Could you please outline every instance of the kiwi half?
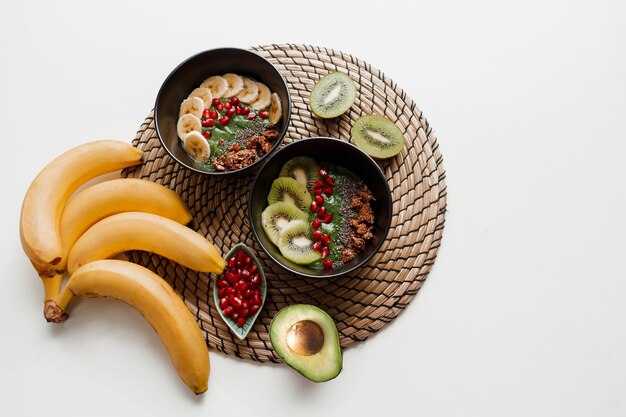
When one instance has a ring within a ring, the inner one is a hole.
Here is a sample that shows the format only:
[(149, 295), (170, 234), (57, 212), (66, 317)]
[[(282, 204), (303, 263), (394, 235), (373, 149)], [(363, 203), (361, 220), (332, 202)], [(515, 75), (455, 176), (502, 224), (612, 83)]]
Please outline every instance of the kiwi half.
[(340, 72), (333, 72), (321, 78), (312, 89), (309, 102), (313, 113), (322, 118), (334, 118), (344, 113), (351, 107), (355, 100), (356, 96), (356, 88), (354, 83), (348, 75)]
[(405, 140), (401, 130), (390, 120), (385, 117), (377, 115), (367, 115), (359, 118), (355, 121), (351, 131), (352, 142), (370, 156), (377, 159), (382, 159), (389, 158), (396, 155), (402, 150)]
[(320, 253), (312, 248), (313, 242), (311, 236), (311, 232), (308, 223), (303, 220), (294, 220), (287, 225), (279, 234), (278, 246), (283, 256), (288, 259), (297, 264), (308, 264), (321, 259)]
[(295, 179), (299, 183), (304, 186), (309, 190), (314, 188), (314, 182), (320, 179), (319, 172), (320, 167), (318, 165), (315, 160), (309, 157), (302, 156), (293, 158), (284, 164), (280, 172), (279, 177), (290, 177)]
[(283, 202), (277, 202), (265, 208), (261, 216), (262, 226), (268, 237), (275, 245), (278, 245), (279, 235), (282, 230), (294, 220), (299, 220), (306, 221), (308, 218), (306, 214), (291, 203)]
[(275, 179), (268, 195), (268, 203), (271, 205), (278, 202), (285, 202), (293, 204), (298, 208), (302, 210), (308, 210), (312, 200), (311, 195), (304, 186), (294, 179), (289, 177), (282, 177)]

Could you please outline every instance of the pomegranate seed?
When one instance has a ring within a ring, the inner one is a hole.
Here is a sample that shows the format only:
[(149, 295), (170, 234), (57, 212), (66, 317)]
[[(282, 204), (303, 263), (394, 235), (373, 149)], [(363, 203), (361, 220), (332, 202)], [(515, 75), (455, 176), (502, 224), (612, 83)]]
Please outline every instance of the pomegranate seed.
[(231, 315), (231, 318), (236, 321), (239, 319), (239, 314), (237, 312), (233, 312)]
[(318, 209), (318, 206), (316, 202), (314, 200), (311, 204), (310, 208), (311, 212), (315, 213)]
[(241, 307), (242, 303), (242, 302), (241, 298), (234, 296), (229, 300), (231, 304), (234, 308), (237, 308)]
[(227, 298), (221, 298), (219, 304), (220, 307), (223, 311), (227, 306), (228, 308), (229, 303)]
[(324, 220), (323, 218), (324, 223), (329, 223), (331, 222), (333, 217), (332, 213), (328, 213), (324, 218)]
[(240, 320), (241, 318), (245, 320), (249, 315), (249, 309), (247, 308), (241, 308), (243, 309), (239, 310)]
[(239, 144), (235, 143), (232, 147), (232, 149), (236, 152), (237, 152), (241, 149), (240, 148)]
[(212, 134), (208, 131), (207, 131), (203, 133), (203, 137), (206, 139), (210, 139), (211, 135)]
[(242, 110), (242, 115), (248, 115), (250, 111), (251, 110), (247, 107), (243, 107)]
[(235, 109), (233, 108), (231, 108), (227, 110), (226, 113), (227, 116), (232, 117), (235, 113)]
[(328, 248), (324, 247), (321, 252), (322, 259), (323, 258), (327, 258), (329, 256), (329, 252), (330, 253)]
[(244, 259), (244, 263), (247, 265), (250, 265), (252, 261), (253, 260), (249, 257), (247, 255)]
[(234, 311), (233, 307), (231, 306), (227, 306), (227, 307), (223, 309), (223, 311), (224, 315), (228, 316), (232, 314)]
[(205, 108), (202, 113), (202, 115), (203, 117), (208, 119), (210, 116), (210, 110), (209, 108)]
[(246, 319), (242, 317), (239, 317), (236, 322), (237, 326), (239, 327), (243, 327), (245, 325)]
[(219, 123), (223, 126), (226, 126), (230, 120), (228, 116), (224, 116), (219, 119)]
[(322, 191), (322, 189), (320, 188), (314, 188), (313, 192), (314, 192), (315, 195), (321, 195)]
[(207, 122), (209, 127), (213, 127), (215, 124), (215, 120), (211, 118), (206, 120), (208, 121)]
[(216, 107), (221, 103), (220, 99), (216, 98), (213, 98), (212, 101), (212, 105)]
[(236, 114), (241, 115), (242, 113), (242, 109), (241, 107), (237, 105), (235, 108)]
[(221, 288), (225, 287), (229, 285), (227, 281), (224, 279), (218, 279), (216, 283), (216, 285), (220, 288)]
[(246, 255), (244, 251), (242, 250), (238, 250), (238, 252), (236, 254), (236, 259), (239, 261), (243, 261), (245, 259)]
[(323, 187), (324, 183), (323, 181), (319, 180), (318, 180), (314, 182), (314, 186), (315, 188), (319, 188)]
[(230, 283), (233, 284), (237, 281), (237, 277), (235, 273), (229, 271), (225, 276), (226, 280)]
[(317, 204), (322, 205), (324, 203), (324, 199), (323, 196), (319, 195), (316, 195), (315, 198), (315, 202), (317, 202)]
[(229, 295), (234, 293), (235, 291), (235, 289), (231, 287), (228, 287), (224, 288), (225, 295)]
[(248, 302), (244, 300), (242, 303), (242, 305), (241, 309), (243, 310), (247, 310), (249, 308), (249, 304)]
[(235, 96), (230, 99), (230, 103), (233, 105), (235, 105), (239, 104), (239, 100), (238, 97)]
[(247, 289), (244, 293), (244, 298), (249, 299), (252, 297), (253, 293), (254, 292), (250, 289)]
[(259, 117), (263, 119), (266, 119), (269, 115), (269, 113), (268, 112), (263, 110), (259, 112)]
[(335, 182), (333, 178), (329, 177), (326, 177), (325, 181), (327, 185), (333, 186)]
[(209, 126), (208, 124), (208, 120), (210, 119), (204, 119), (202, 120), (201, 121), (201, 126), (203, 127), (207, 127)]
[(321, 250), (323, 246), (321, 242), (320, 241), (316, 241), (312, 246), (315, 250), (321, 251)]
[(321, 225), (321, 221), (317, 219), (314, 219), (311, 225), (313, 229), (318, 229)]
[(216, 108), (218, 112), (222, 112), (224, 109), (224, 105), (220, 103), (220, 104), (216, 106)]
[(257, 312), (259, 310), (260, 306), (255, 304), (251, 306), (249, 310), (251, 314), (253, 314)]
[(331, 196), (333, 191), (331, 187), (326, 187), (325, 189), (324, 187), (324, 192), (327, 196)]
[(255, 294), (253, 298), (252, 303), (254, 305), (256, 305), (260, 306), (262, 304), (262, 300), (259, 294)]
[(327, 169), (321, 168), (319, 171), (320, 176), (324, 178), (329, 175), (328, 174), (328, 173)]
[(218, 115), (217, 111), (214, 110), (210, 112), (210, 118), (213, 119), (217, 119), (219, 115)]
[(320, 238), (321, 242), (326, 245), (330, 243), (331, 239), (330, 238), (327, 234), (322, 234)]
[(229, 109), (231, 109), (232, 105), (229, 101), (224, 103), (223, 102), (223, 107), (228, 110)]
[(256, 285), (260, 285), (262, 280), (261, 281), (261, 276), (259, 274), (255, 274), (250, 280), (251, 283)]
[(218, 291), (218, 297), (221, 298), (226, 297), (224, 296), (229, 295), (226, 292), (227, 288), (220, 288)]
[(257, 265), (252, 265), (249, 270), (252, 275), (256, 274), (258, 270), (258, 269)]
[(319, 219), (323, 219), (326, 213), (326, 209), (325, 207), (321, 207), (317, 212), (317, 216)]
[(244, 269), (241, 274), (242, 278), (247, 279), (251, 278), (250, 277), (250, 273), (249, 270), (245, 269)]
[(251, 112), (245, 117), (249, 120), (253, 120), (256, 116), (256, 113), (252, 112)]
[(319, 240), (323, 234), (321, 230), (318, 229), (313, 231), (312, 236), (314, 239)]
[(326, 258), (323, 262), (323, 266), (328, 269), (332, 268), (333, 264), (331, 260), (327, 259)]

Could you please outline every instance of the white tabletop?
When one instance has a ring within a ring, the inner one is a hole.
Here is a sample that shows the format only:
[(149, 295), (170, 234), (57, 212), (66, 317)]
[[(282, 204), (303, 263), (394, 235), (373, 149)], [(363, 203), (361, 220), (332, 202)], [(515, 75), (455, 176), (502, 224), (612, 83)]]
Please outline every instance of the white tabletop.
[[(626, 275), (623, 262), (626, 245), (626, 133), (626, 3), (617, 1), (412, 1), (403, 6), (389, 2), (316, 2), (155, 2), (1, 2), (0, 9), (0, 117), (3, 135), (1, 263), (0, 416), (181, 416), (194, 415), (289, 416), (360, 415), (487, 416), (626, 416)], [(161, 81), (179, 62), (198, 51), (223, 46), (244, 46), (284, 42), (322, 45), (350, 53), (385, 71), (419, 104), (437, 134), (447, 173), (449, 204), (442, 246), (426, 284), (400, 317), (369, 340), (344, 352), (344, 371), (330, 383), (312, 384), (285, 365), (260, 365), (212, 352), (209, 391), (195, 398), (177, 376), (159, 340), (147, 323), (132, 308), (115, 301), (79, 300), (65, 325), (47, 324), (42, 317), (42, 286), (22, 251), (18, 236), (19, 209), (26, 189), (37, 172), (56, 155), (85, 141), (107, 137), (130, 141), (152, 107)]]

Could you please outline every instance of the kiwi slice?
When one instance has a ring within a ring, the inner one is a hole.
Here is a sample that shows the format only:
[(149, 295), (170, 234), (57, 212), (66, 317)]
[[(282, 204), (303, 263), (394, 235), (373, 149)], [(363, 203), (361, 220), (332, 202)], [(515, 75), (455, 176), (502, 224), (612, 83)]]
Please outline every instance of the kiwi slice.
[(283, 256), (288, 259), (297, 264), (308, 264), (321, 259), (320, 253), (312, 248), (313, 242), (309, 225), (305, 220), (294, 220), (287, 225), (279, 234), (278, 246)]
[(334, 118), (344, 113), (351, 107), (355, 100), (356, 96), (356, 88), (354, 83), (348, 75), (340, 72), (333, 72), (321, 78), (312, 89), (309, 102), (313, 113), (322, 118)]
[(319, 172), (320, 167), (318, 165), (315, 160), (309, 157), (301, 156), (303, 157), (296, 157), (286, 162), (281, 169), (279, 176), (282, 177), (290, 177), (295, 179), (299, 183), (309, 189), (313, 189), (315, 181), (320, 179)]
[(367, 115), (359, 118), (355, 121), (351, 131), (352, 142), (358, 147), (373, 158), (380, 159), (389, 158), (396, 155), (402, 150), (405, 141), (401, 130), (390, 120), (385, 117), (377, 115)]
[(287, 177), (281, 177), (274, 180), (268, 196), (268, 203), (271, 205), (277, 202), (287, 202), (293, 204), (298, 208), (304, 211), (309, 209), (312, 199), (306, 188), (293, 178)]
[(265, 208), (261, 215), (262, 226), (270, 240), (276, 245), (278, 245), (279, 234), (292, 220), (301, 220), (306, 221), (308, 218), (306, 214), (291, 203), (283, 202), (277, 202)]

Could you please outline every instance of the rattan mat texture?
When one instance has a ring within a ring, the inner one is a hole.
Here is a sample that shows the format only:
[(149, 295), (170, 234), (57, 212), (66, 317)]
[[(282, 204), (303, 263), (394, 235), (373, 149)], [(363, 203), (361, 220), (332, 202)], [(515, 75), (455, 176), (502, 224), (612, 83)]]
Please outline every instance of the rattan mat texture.
[[(192, 271), (159, 256), (143, 252), (129, 252), (130, 261), (146, 266), (167, 279), (182, 297), (199, 322), (210, 348), (237, 357), (262, 362), (280, 362), (269, 341), (269, 327), (273, 316), (283, 307), (298, 303), (313, 304), (323, 309), (335, 320), (343, 348), (365, 340), (397, 317), (414, 297), (429, 273), (441, 242), (446, 208), (445, 172), (436, 139), (428, 123), (414, 103), (395, 83), (378, 70), (359, 59), (339, 51), (312, 46), (287, 44), (253, 47), (254, 51), (274, 64), (286, 79), (292, 98), (292, 118), (284, 143), (315, 136), (327, 136), (349, 141), (351, 125), (359, 117), (366, 114), (379, 114), (391, 118), (405, 133), (406, 145), (398, 157), (379, 162), (389, 182), (393, 200), (393, 216), (390, 230), (379, 252), (363, 267), (350, 275), (334, 279), (306, 279), (289, 273), (271, 260), (263, 251), (253, 235), (247, 215), (247, 201), (254, 176), (249, 175), (239, 178), (216, 178), (193, 173), (177, 164), (161, 146), (156, 134), (152, 114), (144, 121), (132, 144), (144, 151), (144, 165), (123, 171), (124, 176), (149, 179), (173, 189), (187, 202), (194, 217), (190, 226), (211, 240), (224, 254), (237, 243), (243, 242), (255, 251), (264, 268), (268, 283), (268, 293), (265, 306), (245, 341), (240, 341), (231, 333), (218, 314), (211, 293), (216, 276)], [(308, 105), (309, 92), (319, 78), (334, 70), (347, 73), (359, 87), (356, 102), (348, 112), (335, 120), (321, 120), (313, 116)]]

